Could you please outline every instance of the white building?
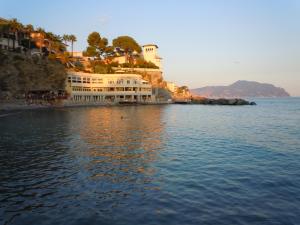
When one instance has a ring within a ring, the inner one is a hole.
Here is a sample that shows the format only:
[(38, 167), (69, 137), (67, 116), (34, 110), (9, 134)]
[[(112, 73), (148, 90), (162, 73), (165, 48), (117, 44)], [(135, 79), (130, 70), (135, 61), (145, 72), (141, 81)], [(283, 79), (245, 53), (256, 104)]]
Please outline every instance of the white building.
[(79, 72), (68, 72), (68, 78), (67, 91), (70, 95), (69, 100), (76, 102), (100, 102), (107, 103), (130, 102), (151, 102), (154, 100), (154, 96), (152, 94), (152, 87), (150, 83), (142, 79), (141, 75), (133, 74), (95, 74)]
[(144, 60), (148, 61), (153, 63), (161, 69), (162, 69), (162, 58), (158, 56), (158, 51), (157, 53), (158, 46), (154, 44), (149, 44), (142, 46), (142, 52)]
[(78, 58), (82, 58), (83, 56), (83, 52), (75, 51), (71, 52), (68, 52), (68, 53), (70, 56), (73, 55), (73, 57)]
[(166, 82), (168, 90), (172, 92), (173, 94), (175, 91), (175, 87), (176, 87), (175, 83), (171, 82)]

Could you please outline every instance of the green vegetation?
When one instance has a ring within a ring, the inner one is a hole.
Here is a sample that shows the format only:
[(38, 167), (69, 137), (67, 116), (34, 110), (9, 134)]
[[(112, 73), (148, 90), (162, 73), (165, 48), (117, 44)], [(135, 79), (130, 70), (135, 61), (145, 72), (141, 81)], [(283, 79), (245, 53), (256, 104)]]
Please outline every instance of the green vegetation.
[(0, 51), (0, 95), (0, 99), (9, 97), (10, 99), (15, 98), (24, 98), (25, 94), (33, 90), (60, 90), (65, 88), (65, 82), (67, 75), (64, 67), (59, 61), (55, 60), (44, 59), (39, 57), (30, 57), (16, 53), (4, 53)]
[(160, 67), (157, 67), (154, 63), (145, 61), (144, 59), (140, 58), (139, 57), (136, 61), (135, 67), (138, 68), (148, 68), (157, 69)]
[(129, 54), (135, 51), (138, 53), (141, 53), (142, 50), (138, 43), (131, 37), (127, 36), (120, 36), (113, 40), (113, 46), (116, 48), (120, 48), (124, 50), (126, 54)]
[[(71, 68), (77, 71), (89, 72), (102, 74), (113, 73), (115, 68), (145, 68), (156, 69), (158, 68), (154, 63), (145, 61), (140, 54), (142, 49), (135, 39), (129, 36), (120, 36), (112, 40), (111, 46), (108, 39), (102, 36), (97, 32), (90, 33), (87, 39), (88, 46), (83, 53), (84, 56), (94, 57), (94, 59), (79, 59), (73, 57), (73, 50), (74, 44), (77, 40), (76, 36), (71, 34), (57, 35), (42, 28), (34, 28), (32, 24), (24, 25), (16, 19), (8, 20), (0, 19), (0, 37), (6, 38), (7, 44), (10, 48), (0, 53), (0, 98), (2, 93), (7, 93), (14, 98), (22, 96), (33, 90), (53, 90), (64, 89), (66, 77), (66, 68)], [(154, 84), (162, 86), (163, 80), (159, 71), (152, 71), (153, 74), (142, 73), (143, 77)], [(117, 57), (122, 57), (123, 64), (119, 64), (115, 59)], [(71, 55), (66, 51), (66, 47), (71, 43)], [(134, 71), (130, 69), (129, 73)], [(15, 45), (19, 46), (18, 49)]]
[(189, 88), (186, 86), (180, 86), (182, 87), (178, 87), (177, 92), (179, 94), (184, 94), (189, 92)]
[(78, 41), (77, 40), (76, 36), (72, 34), (70, 35), (64, 34), (62, 38), (59, 39), (63, 41), (64, 41), (64, 42), (66, 46), (68, 42), (71, 42), (71, 46), (72, 58), (73, 56), (73, 48), (74, 42)]
[[(29, 24), (25, 26), (16, 19), (9, 20), (2, 20), (0, 24), (0, 36), (6, 37), (9, 47), (11, 39), (13, 44), (12, 50), (16, 50), (15, 44), (17, 39), (19, 45), (25, 49), (40, 48), (40, 51), (42, 46), (37, 46), (35, 42), (40, 42), (47, 47), (50, 52), (53, 51), (58, 55), (62, 53), (66, 50), (66, 47), (62, 41), (62, 38), (58, 35), (56, 35), (51, 32), (47, 32), (42, 28), (34, 29), (33, 25)], [(31, 34), (35, 32), (35, 33), (39, 33), (42, 35), (38, 39), (34, 40), (32, 39)], [(17, 51), (21, 51), (20, 49)], [(48, 54), (50, 53), (45, 53)]]
[(84, 53), (85, 56), (96, 57), (104, 56), (102, 55), (105, 53), (111, 50), (111, 48), (106, 46), (109, 44), (107, 38), (102, 38), (98, 32), (91, 32), (93, 33), (89, 34), (87, 41), (89, 45)]
[(112, 70), (112, 65), (108, 64), (103, 63), (105, 62), (99, 61), (91, 61), (91, 66), (93, 70), (92, 72), (95, 73), (99, 74), (103, 74), (114, 73), (113, 68)]

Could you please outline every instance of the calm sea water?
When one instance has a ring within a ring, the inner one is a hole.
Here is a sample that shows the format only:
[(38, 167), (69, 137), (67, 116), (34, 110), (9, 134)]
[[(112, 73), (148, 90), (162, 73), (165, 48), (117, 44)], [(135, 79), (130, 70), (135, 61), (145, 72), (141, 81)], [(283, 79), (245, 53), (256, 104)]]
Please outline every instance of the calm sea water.
[(288, 99), (257, 99), (258, 106), (216, 106), (184, 105), (68, 108), (48, 110), (25, 111), (0, 117), (0, 224), (39, 224), (69, 224), (122, 224), (126, 225), (139, 224), (189, 224), (193, 225), (204, 224), (283, 224), (300, 224), (300, 98)]

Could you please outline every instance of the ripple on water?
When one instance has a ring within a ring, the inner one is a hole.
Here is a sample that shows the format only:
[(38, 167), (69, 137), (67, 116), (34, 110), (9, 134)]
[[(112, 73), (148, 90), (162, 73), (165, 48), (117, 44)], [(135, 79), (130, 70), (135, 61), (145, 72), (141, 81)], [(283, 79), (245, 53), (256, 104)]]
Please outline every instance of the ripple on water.
[(160, 224), (297, 224), (300, 220), (299, 214), (300, 196), (300, 138), (300, 115), (295, 113), (299, 109), (300, 103), (299, 99), (291, 105), (282, 100), (260, 100), (257, 107), (182, 106), (178, 105), (164, 106), (93, 108), (71, 108), (63, 110), (41, 110), (24, 112), (0, 118), (0, 224)]

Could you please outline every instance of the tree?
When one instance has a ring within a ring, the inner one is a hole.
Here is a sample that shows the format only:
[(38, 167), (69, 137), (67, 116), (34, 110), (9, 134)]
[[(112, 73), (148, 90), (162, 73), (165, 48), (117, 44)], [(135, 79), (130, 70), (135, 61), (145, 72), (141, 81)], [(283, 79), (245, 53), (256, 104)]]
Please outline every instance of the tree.
[(86, 54), (89, 56), (96, 56), (98, 57), (103, 55), (103, 53), (105, 53), (108, 43), (108, 42), (107, 38), (102, 38), (98, 32), (91, 32), (93, 33), (89, 34), (87, 41), (89, 45), (86, 51)]
[(85, 56), (94, 57), (99, 57), (99, 53), (95, 47), (88, 46), (86, 50), (86, 51), (83, 52), (84, 57)]
[(77, 40), (75, 35), (71, 34), (70, 36), (69, 34), (69, 41), (71, 42), (72, 52), (72, 58), (73, 56), (73, 46), (74, 42), (78, 41)]
[(127, 36), (120, 36), (113, 40), (113, 45), (116, 49), (117, 48), (123, 49), (124, 52), (126, 57), (129, 62), (130, 65), (133, 66), (133, 54), (134, 52), (141, 53), (142, 50), (138, 43), (131, 37)]
[(62, 38), (62, 39), (67, 46), (67, 42), (69, 41), (69, 35), (65, 34), (64, 34)]
[(135, 51), (139, 53), (141, 53), (142, 50), (138, 43), (131, 37), (127, 36), (120, 36), (113, 40), (113, 45), (116, 49), (118, 47), (123, 49), (127, 54), (131, 54)]

